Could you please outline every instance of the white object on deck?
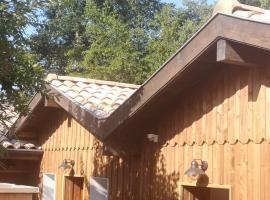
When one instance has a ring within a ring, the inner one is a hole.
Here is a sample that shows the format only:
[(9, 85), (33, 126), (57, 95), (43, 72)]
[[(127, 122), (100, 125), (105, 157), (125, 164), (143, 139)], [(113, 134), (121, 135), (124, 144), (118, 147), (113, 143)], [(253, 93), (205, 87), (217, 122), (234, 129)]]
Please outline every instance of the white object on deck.
[(108, 178), (96, 177), (90, 177), (90, 200), (108, 200), (108, 194), (109, 184), (109, 180)]
[(56, 199), (55, 194), (56, 196), (56, 178), (55, 174), (48, 173), (44, 173), (43, 176), (43, 187), (42, 196), (42, 200), (54, 200)]

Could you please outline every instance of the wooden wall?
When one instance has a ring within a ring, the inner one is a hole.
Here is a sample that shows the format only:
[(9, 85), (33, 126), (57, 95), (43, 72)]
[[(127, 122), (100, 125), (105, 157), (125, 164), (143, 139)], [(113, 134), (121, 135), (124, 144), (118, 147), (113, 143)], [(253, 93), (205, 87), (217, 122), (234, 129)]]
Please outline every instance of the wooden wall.
[(32, 196), (34, 195), (30, 194), (17, 194), (11, 193), (9, 194), (0, 194), (0, 199), (11, 200), (32, 200)]
[[(57, 199), (63, 199), (63, 194), (64, 172), (58, 168), (64, 159), (71, 159), (75, 160), (75, 164), (74, 168), (75, 172), (75, 176), (83, 176), (85, 181), (83, 193), (84, 199), (89, 199), (89, 186), (90, 176), (108, 177), (110, 181), (110, 187), (111, 191), (110, 195), (110, 199), (121, 199), (125, 196), (129, 199), (134, 199), (137, 192), (135, 189), (131, 190), (131, 185), (136, 185), (136, 174), (134, 170), (133, 176), (129, 174), (133, 169), (129, 166), (136, 160), (132, 158), (128, 158), (124, 163), (122, 159), (106, 156), (101, 156), (101, 143), (95, 138), (75, 120), (62, 110), (56, 110), (47, 122), (44, 127), (40, 127), (40, 142), (44, 151), (44, 155), (41, 164), (40, 178), (43, 173), (56, 173), (57, 186), (56, 191)], [(124, 180), (124, 176), (129, 178)], [(124, 191), (128, 191), (129, 192), (124, 194)], [(40, 185), (42, 188), (42, 179)]]
[[(209, 183), (214, 184), (232, 185), (232, 199), (236, 200), (241, 199), (245, 200), (250, 199), (270, 199), (270, 191), (266, 188), (270, 186), (270, 137), (270, 68), (247, 68), (231, 66), (227, 66), (221, 68), (214, 72), (209, 74), (207, 80), (203, 80), (196, 86), (187, 91), (179, 97), (175, 105), (172, 105), (160, 120), (156, 122), (157, 126), (156, 130), (161, 137), (161, 146), (156, 147), (158, 156), (157, 168), (156, 171), (161, 173), (166, 172), (167, 175), (161, 176), (163, 181), (165, 180), (171, 188), (170, 191), (179, 191), (175, 183), (186, 182), (190, 182), (187, 177), (183, 174), (190, 166), (191, 159), (198, 158), (208, 161), (209, 167), (207, 174), (209, 178)], [(162, 191), (162, 184), (157, 181), (159, 189), (154, 191)], [(166, 199), (178, 199), (178, 194), (176, 192), (175, 197), (171, 197)]]
[(93, 175), (110, 178), (110, 200), (125, 200), (129, 199), (144, 200), (179, 200), (180, 182), (191, 182), (183, 173), (190, 167), (190, 163), (195, 157), (209, 162), (209, 168), (206, 172), (209, 179), (209, 184), (232, 185), (232, 200), (252, 200), (256, 199), (265, 200), (270, 199), (270, 149), (270, 70), (266, 68), (248, 68), (227, 66), (219, 69), (215, 72), (209, 74), (208, 78), (181, 95), (175, 104), (168, 105), (167, 113), (154, 113), (162, 115), (153, 128), (160, 136), (160, 144), (155, 144), (145, 141), (140, 156), (121, 158), (101, 156), (100, 151), (100, 143), (86, 130), (67, 114), (63, 111), (59, 110), (49, 117), (47, 122), (40, 130), (40, 141), (43, 145), (44, 155), (41, 166), (41, 172), (51, 172), (57, 174), (57, 200), (62, 198), (63, 181), (64, 173), (57, 168), (65, 158), (75, 159), (75, 175), (85, 176), (84, 199), (89, 199), (89, 177)]

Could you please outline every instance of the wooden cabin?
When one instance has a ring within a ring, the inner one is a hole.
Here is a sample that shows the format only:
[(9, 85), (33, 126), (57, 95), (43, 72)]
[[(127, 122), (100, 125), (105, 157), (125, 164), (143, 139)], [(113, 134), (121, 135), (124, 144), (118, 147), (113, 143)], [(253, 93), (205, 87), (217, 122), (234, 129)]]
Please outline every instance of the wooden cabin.
[[(141, 87), (118, 83), (104, 82), (51, 75), (48, 81), (48, 87), (54, 95), (54, 100), (46, 100), (37, 94), (30, 103), (32, 115), (19, 118), (12, 130), (19, 136), (25, 132), (42, 147), (44, 153), (40, 163), (39, 182), (42, 199), (83, 199), (100, 200), (104, 199), (117, 200), (206, 200), (270, 200), (270, 192), (270, 117), (270, 24), (238, 17), (233, 15), (217, 14), (182, 47), (148, 80)], [(184, 174), (194, 159), (200, 159), (208, 162), (208, 168), (202, 176), (192, 179)], [(63, 170), (58, 167), (65, 161), (69, 168)], [(104, 96), (98, 91), (100, 87), (109, 92)], [(122, 100), (116, 103), (120, 96)], [(119, 91), (114, 93), (114, 89)]]

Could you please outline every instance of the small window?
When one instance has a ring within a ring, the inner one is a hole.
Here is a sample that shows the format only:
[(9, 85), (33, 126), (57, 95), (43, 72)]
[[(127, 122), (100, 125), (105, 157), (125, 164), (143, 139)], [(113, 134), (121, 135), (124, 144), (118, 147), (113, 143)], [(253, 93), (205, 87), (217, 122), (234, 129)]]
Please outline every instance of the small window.
[(93, 200), (108, 200), (108, 193), (109, 183), (108, 178), (95, 177), (91, 177), (90, 180), (90, 199)]
[(42, 200), (53, 200), (57, 199), (55, 197), (56, 179), (55, 174), (45, 173), (43, 175), (43, 187), (42, 196)]

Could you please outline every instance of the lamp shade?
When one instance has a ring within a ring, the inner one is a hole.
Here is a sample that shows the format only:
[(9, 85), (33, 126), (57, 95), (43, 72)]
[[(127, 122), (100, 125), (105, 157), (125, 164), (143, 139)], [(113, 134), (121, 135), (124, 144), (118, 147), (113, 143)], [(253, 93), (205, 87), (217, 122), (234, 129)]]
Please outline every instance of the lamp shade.
[(71, 167), (69, 166), (67, 160), (66, 159), (64, 160), (63, 161), (59, 167), (57, 167), (63, 170), (65, 170)]
[(199, 165), (197, 161), (195, 160), (194, 159), (191, 163), (191, 167), (185, 172), (185, 176), (186, 175), (192, 178), (196, 178), (201, 175), (206, 173), (201, 169), (200, 170)]
[(73, 167), (75, 163), (73, 160), (64, 159), (62, 163), (58, 168), (62, 169), (63, 170), (69, 169), (73, 168)]

